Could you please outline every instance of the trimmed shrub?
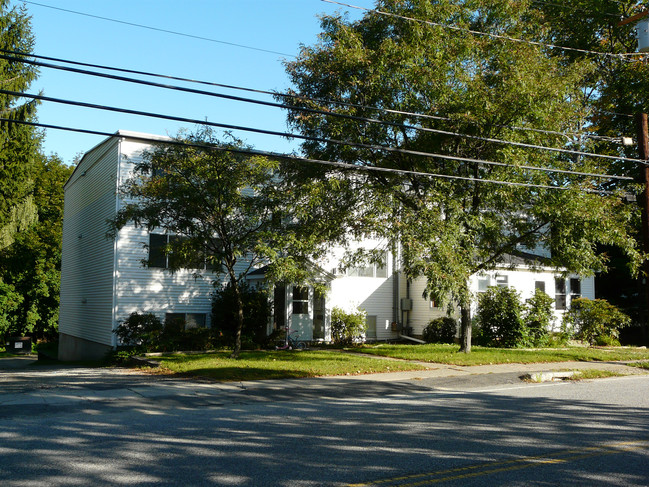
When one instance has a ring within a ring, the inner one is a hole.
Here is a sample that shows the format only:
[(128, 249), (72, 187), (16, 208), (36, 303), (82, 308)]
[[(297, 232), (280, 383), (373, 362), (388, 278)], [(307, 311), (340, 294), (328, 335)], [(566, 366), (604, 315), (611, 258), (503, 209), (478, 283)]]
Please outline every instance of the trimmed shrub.
[(335, 345), (345, 346), (349, 346), (359, 341), (362, 341), (367, 328), (366, 317), (366, 310), (358, 309), (354, 312), (348, 313), (338, 307), (333, 307), (331, 317), (332, 340)]
[(537, 347), (547, 346), (550, 341), (550, 330), (554, 317), (552, 304), (554, 300), (547, 294), (539, 289), (536, 289), (534, 296), (526, 301), (524, 315), (524, 322), (527, 329), (530, 344)]
[(481, 337), (488, 346), (511, 348), (525, 346), (529, 343), (527, 329), (522, 318), (523, 308), (519, 295), (513, 288), (503, 287), (491, 287), (479, 295), (477, 313)]
[(564, 316), (563, 328), (575, 338), (587, 342), (591, 345), (619, 345), (619, 329), (628, 325), (631, 321), (629, 317), (613, 305), (602, 299), (590, 300), (586, 298), (579, 298), (572, 301), (570, 310)]
[(145, 351), (152, 351), (158, 348), (163, 328), (161, 320), (151, 313), (142, 313), (134, 312), (116, 328), (115, 332), (120, 342), (124, 345), (137, 347)]
[[(270, 338), (267, 336), (268, 320), (271, 314), (271, 305), (267, 292), (252, 287), (244, 282), (240, 286), (244, 308), (244, 319), (241, 338), (242, 348), (255, 348), (268, 346)], [(212, 328), (220, 335), (225, 343), (234, 344), (237, 322), (236, 299), (232, 285), (228, 284), (217, 286), (214, 293), (212, 303)]]
[(428, 343), (454, 343), (457, 330), (457, 322), (454, 318), (448, 317), (442, 317), (430, 321), (423, 331), (422, 338)]

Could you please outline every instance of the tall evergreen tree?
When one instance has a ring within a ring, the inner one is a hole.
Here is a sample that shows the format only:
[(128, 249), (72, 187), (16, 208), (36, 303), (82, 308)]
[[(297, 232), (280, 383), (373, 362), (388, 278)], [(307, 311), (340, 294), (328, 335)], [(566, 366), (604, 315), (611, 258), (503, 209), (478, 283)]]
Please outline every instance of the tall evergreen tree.
[[(36, 220), (37, 212), (33, 195), (33, 169), (40, 145), (40, 138), (36, 129), (29, 126), (16, 124), (3, 120), (0, 124), (0, 199), (0, 248), (10, 245), (16, 233), (27, 228)], [(24, 7), (12, 6), (10, 0), (0, 0), (0, 49), (28, 53), (32, 51), (33, 43), (30, 20)], [(4, 90), (19, 92), (26, 92), (37, 76), (37, 71), (34, 67), (15, 61), (0, 59), (0, 87)], [(0, 117), (9, 120), (29, 121), (34, 120), (36, 104), (33, 100), (24, 104), (20, 98), (12, 95), (0, 94)]]

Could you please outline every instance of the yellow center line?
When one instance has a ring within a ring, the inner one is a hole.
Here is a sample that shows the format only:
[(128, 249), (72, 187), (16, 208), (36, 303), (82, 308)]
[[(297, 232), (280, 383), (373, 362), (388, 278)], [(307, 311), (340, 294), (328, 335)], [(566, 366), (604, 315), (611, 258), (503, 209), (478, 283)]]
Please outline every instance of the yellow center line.
[[(597, 456), (614, 454), (626, 451), (633, 451), (649, 447), (649, 441), (631, 441), (614, 443), (599, 446), (565, 450), (549, 454), (533, 456), (498, 462), (489, 462), (471, 466), (440, 470), (431, 472), (388, 478), (365, 483), (350, 484), (346, 487), (363, 487), (378, 486), (384, 484), (392, 484), (396, 487), (419, 487), (431, 484), (494, 474), (545, 465), (564, 463)], [(445, 476), (438, 478), (431, 478), (419, 481), (414, 480), (440, 476)], [(404, 482), (415, 481), (408, 483), (400, 483)]]

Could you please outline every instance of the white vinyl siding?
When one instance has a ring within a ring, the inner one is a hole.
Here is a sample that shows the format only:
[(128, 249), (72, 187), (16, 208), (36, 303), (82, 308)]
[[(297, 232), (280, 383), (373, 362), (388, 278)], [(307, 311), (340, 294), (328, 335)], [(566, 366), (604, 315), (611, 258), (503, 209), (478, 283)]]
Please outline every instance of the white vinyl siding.
[[(404, 320), (408, 321), (403, 325), (412, 327), (412, 334), (418, 336), (423, 335), (423, 330), (431, 320), (442, 317), (447, 316), (447, 307), (431, 307), (431, 300), (422, 297), (426, 286), (426, 280), (422, 278), (411, 281), (409, 294), (412, 301), (412, 310), (404, 314)], [(405, 277), (401, 281), (406, 282)]]
[(191, 270), (181, 269), (174, 273), (164, 269), (144, 267), (143, 263), (148, 257), (146, 246), (150, 240), (148, 230), (130, 225), (123, 228), (119, 233), (117, 244), (116, 296), (115, 303), (116, 309), (115, 318), (118, 322), (124, 319), (133, 312), (152, 312), (163, 320), (166, 313), (211, 313), (211, 295), (214, 289), (212, 283), (217, 277), (209, 271), (204, 271), (198, 275)]
[(106, 237), (107, 227), (106, 221), (114, 217), (116, 206), (116, 179), (118, 159), (117, 143), (114, 138), (100, 145), (84, 157), (65, 187), (65, 197), (62, 250), (61, 296), (59, 322), (59, 332), (110, 346), (112, 342), (112, 326), (114, 242)]
[[(547, 294), (554, 300), (556, 299), (555, 290), (555, 278), (558, 278), (556, 270), (552, 269), (537, 271), (532, 271), (521, 268), (513, 270), (507, 270), (501, 269), (487, 272), (478, 276), (474, 275), (470, 280), (470, 289), (476, 296), (479, 291), (480, 285), (479, 280), (489, 276), (491, 285), (496, 285), (496, 277), (501, 276), (506, 277), (508, 286), (515, 289), (520, 295), (522, 303), (533, 296), (537, 288), (544, 287)], [(570, 306), (570, 280), (578, 277), (570, 274), (566, 279), (566, 291), (567, 295), (566, 309), (556, 309), (556, 303), (553, 303), (554, 319), (554, 329), (557, 331), (564, 313)], [(581, 297), (591, 299), (595, 299), (594, 277), (580, 278)], [(477, 301), (475, 299), (472, 312), (475, 314)]]
[[(385, 340), (396, 337), (390, 328), (393, 320), (393, 292), (392, 257), (386, 253), (387, 264), (385, 267), (373, 266), (367, 266), (379, 271), (373, 270), (372, 278), (360, 276), (340, 275), (331, 282), (331, 290), (327, 297), (327, 306), (329, 310), (337, 306), (349, 311), (357, 307), (366, 311), (367, 315), (376, 316), (376, 340)], [(328, 268), (335, 269), (338, 263), (335, 259), (328, 262)], [(338, 257), (342, 256), (342, 251), (332, 254)]]

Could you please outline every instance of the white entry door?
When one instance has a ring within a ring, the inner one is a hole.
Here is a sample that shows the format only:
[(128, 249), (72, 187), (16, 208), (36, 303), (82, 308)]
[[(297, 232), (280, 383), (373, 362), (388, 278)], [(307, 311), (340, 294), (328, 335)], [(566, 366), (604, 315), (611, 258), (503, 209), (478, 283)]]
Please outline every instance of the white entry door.
[(298, 340), (313, 340), (313, 288), (306, 286), (293, 286), (291, 290), (292, 313), (291, 318), (291, 330), (297, 330), (299, 334)]

